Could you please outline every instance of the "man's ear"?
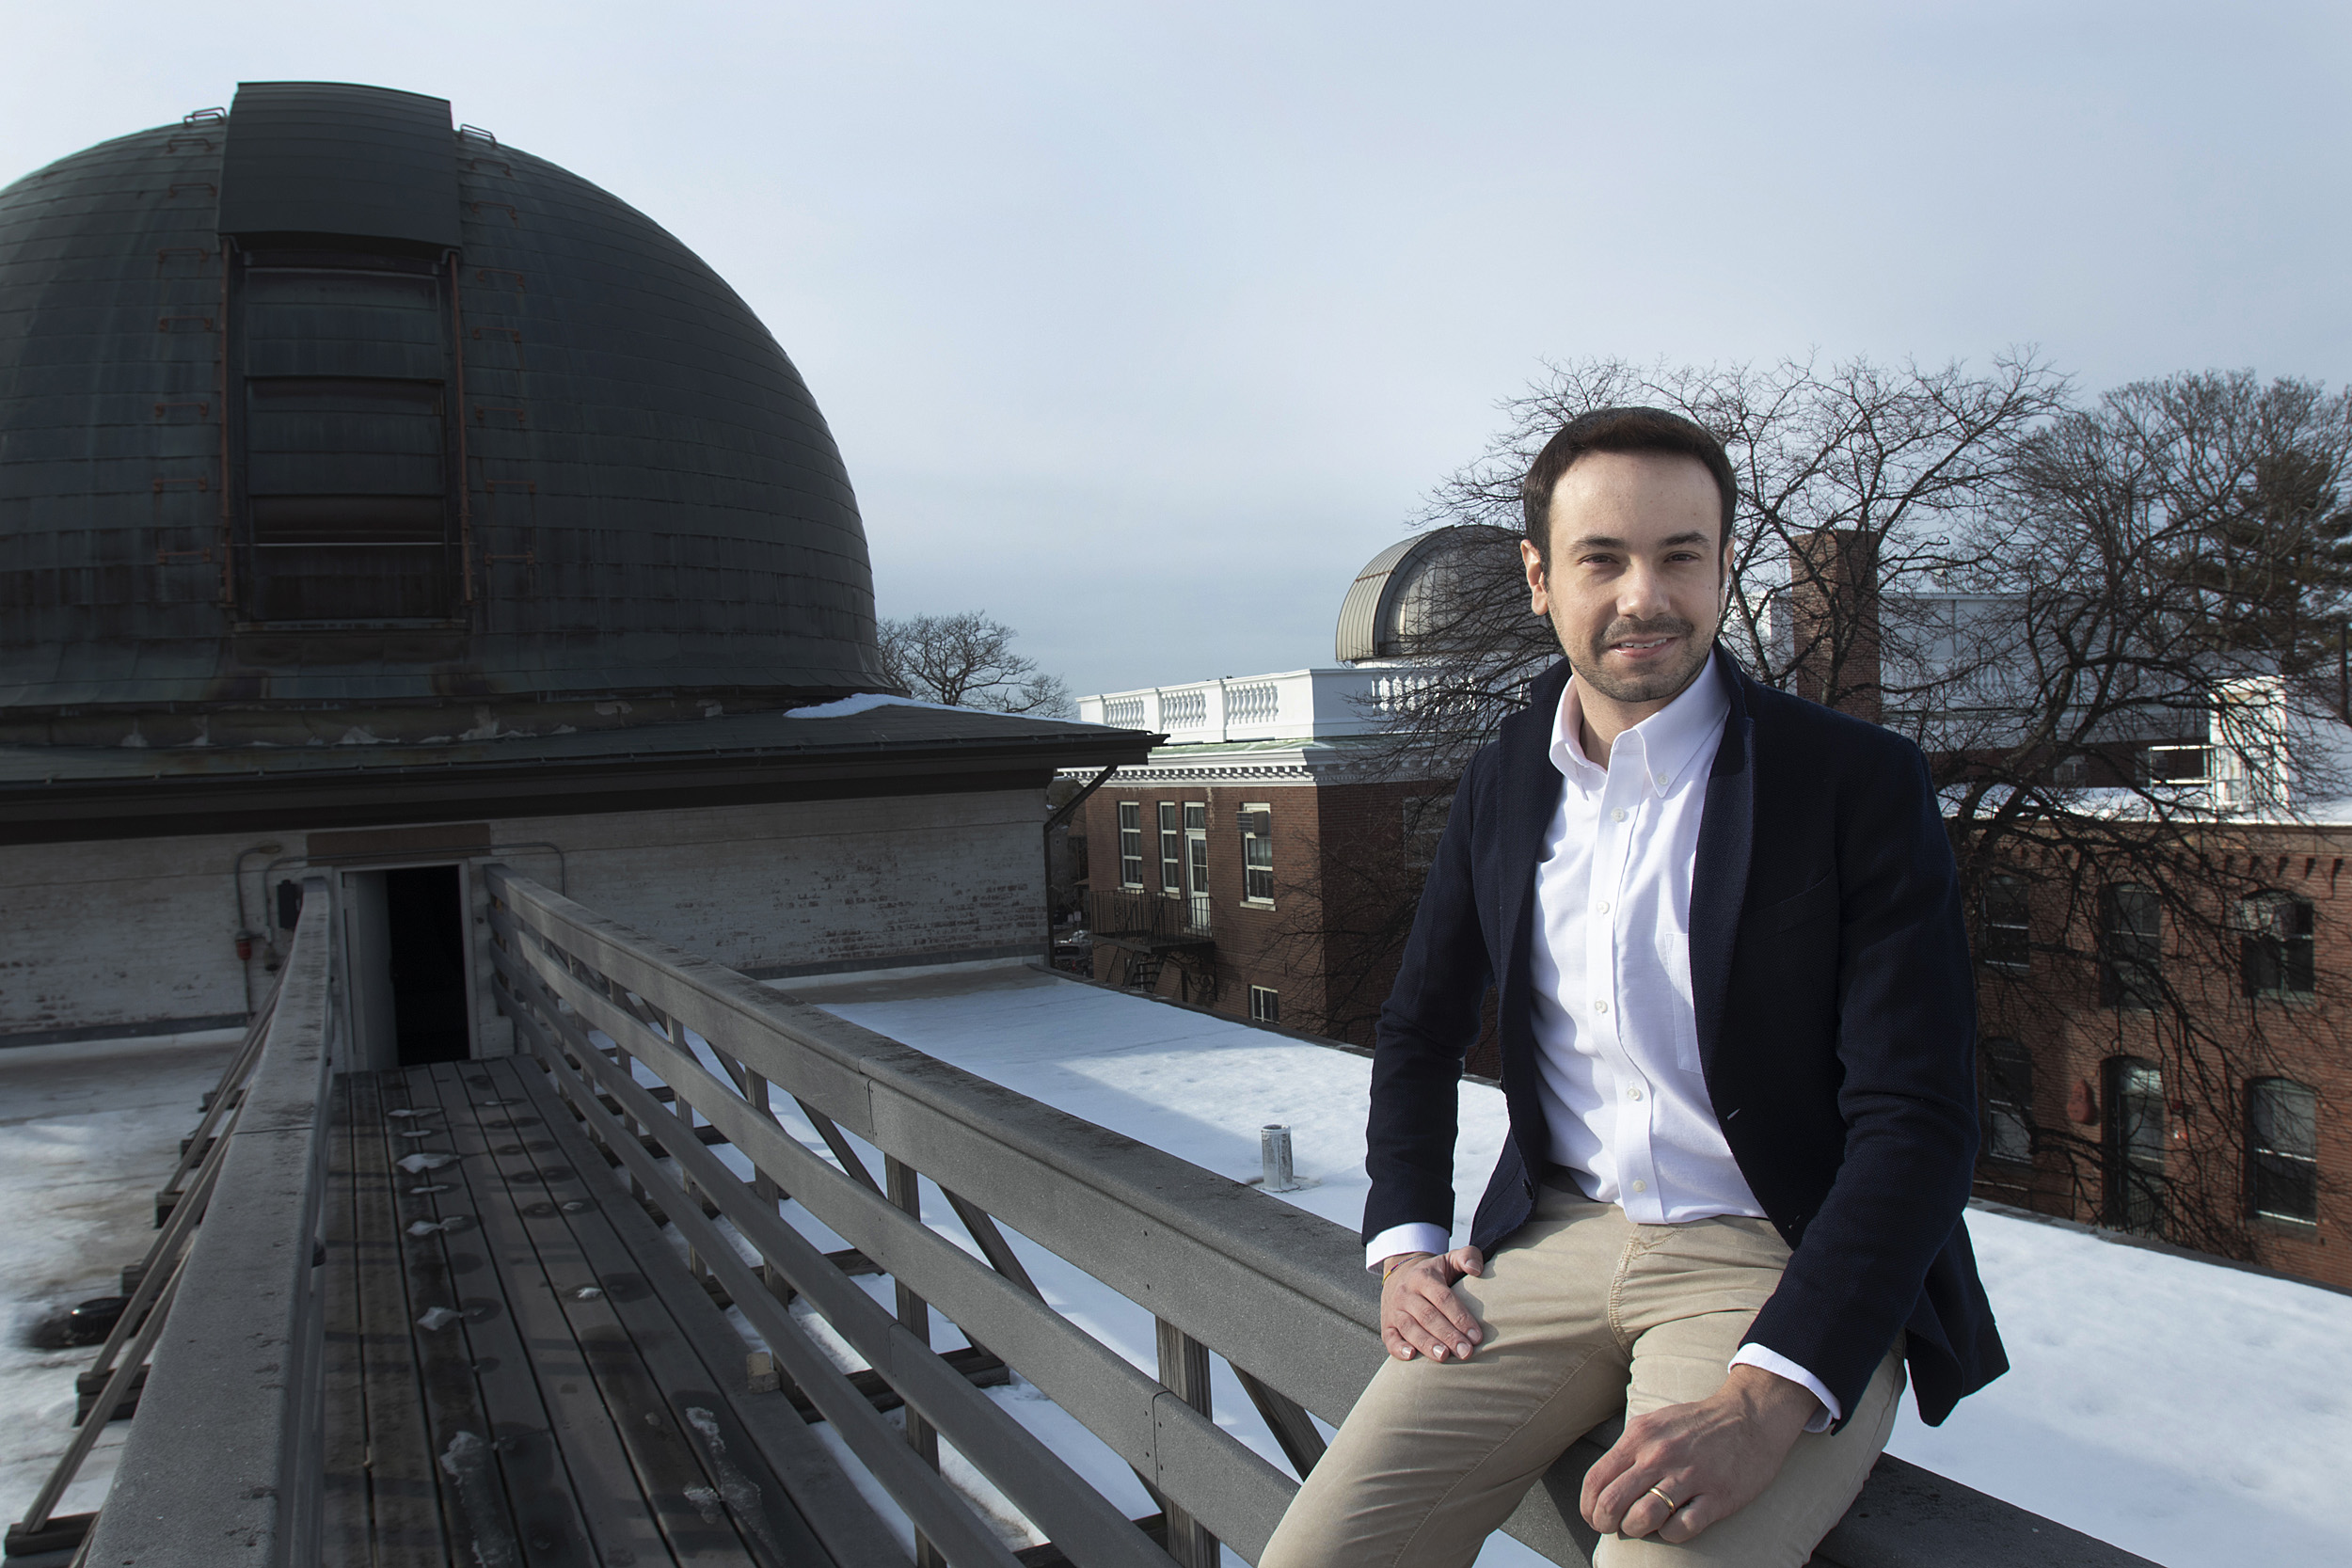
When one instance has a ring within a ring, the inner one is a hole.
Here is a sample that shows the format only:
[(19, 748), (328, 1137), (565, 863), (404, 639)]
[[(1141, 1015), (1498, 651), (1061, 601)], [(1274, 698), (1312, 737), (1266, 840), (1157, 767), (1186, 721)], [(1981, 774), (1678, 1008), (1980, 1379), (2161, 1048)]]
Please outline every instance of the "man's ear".
[(1549, 601), (1544, 557), (1541, 551), (1532, 540), (1523, 538), (1520, 543), (1524, 575), (1530, 590), (1532, 613), (1539, 617), (1549, 618)]

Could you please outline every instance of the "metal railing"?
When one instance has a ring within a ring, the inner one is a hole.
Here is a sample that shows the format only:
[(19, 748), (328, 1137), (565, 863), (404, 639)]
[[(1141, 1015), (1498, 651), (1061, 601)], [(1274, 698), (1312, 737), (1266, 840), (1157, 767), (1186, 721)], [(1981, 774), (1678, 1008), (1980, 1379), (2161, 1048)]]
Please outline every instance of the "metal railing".
[(71, 1447), (10, 1539), (13, 1552), (24, 1556), (62, 1523), (50, 1515), (110, 1419), (132, 1400), (137, 1410), (114, 1480), (76, 1560), (204, 1568), (232, 1543), (238, 1560), (274, 1568), (315, 1561), (321, 1493), (322, 1319), (315, 1270), (326, 1171), (327, 1099), (338, 1017), (331, 904), (324, 879), (308, 879), (303, 912), (277, 988), (220, 1080), (178, 1167), (158, 1196), (160, 1233), (137, 1273), (137, 1284), (83, 1388), (103, 1380)]
[(1101, 942), (1127, 938), (1178, 944), (1210, 940), (1213, 904), (1208, 896), (1170, 895), (1148, 891), (1098, 889), (1085, 893), (1085, 916), (1089, 936)]

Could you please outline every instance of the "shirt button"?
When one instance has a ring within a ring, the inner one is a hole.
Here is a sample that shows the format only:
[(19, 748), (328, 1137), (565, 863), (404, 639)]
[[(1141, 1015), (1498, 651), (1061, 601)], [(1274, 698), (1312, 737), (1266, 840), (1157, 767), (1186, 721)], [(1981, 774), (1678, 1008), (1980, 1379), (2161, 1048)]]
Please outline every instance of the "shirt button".
[(1662, 772), (1653, 775), (1656, 786), (1661, 790), (1668, 785), (1668, 776)]
[(1643, 1193), (1646, 1191), (1646, 1182), (1641, 1180), (1637, 1180), (1632, 1182), (1632, 1190), (1637, 1193)]
[(1613, 808), (1611, 814), (1612, 821), (1622, 823), (1626, 818), (1628, 813), (1622, 808)]
[(1632, 1101), (1638, 1101), (1644, 1097), (1641, 1088), (1637, 1086), (1628, 1088), (1628, 1098)]
[(1605, 914), (1611, 910), (1609, 900), (1603, 899), (1596, 902), (1594, 906), (1594, 912)]
[(1609, 1009), (1609, 1004), (1604, 1000), (1597, 1000), (1593, 1002), (1593, 1010), (1598, 1014), (1605, 1014)]

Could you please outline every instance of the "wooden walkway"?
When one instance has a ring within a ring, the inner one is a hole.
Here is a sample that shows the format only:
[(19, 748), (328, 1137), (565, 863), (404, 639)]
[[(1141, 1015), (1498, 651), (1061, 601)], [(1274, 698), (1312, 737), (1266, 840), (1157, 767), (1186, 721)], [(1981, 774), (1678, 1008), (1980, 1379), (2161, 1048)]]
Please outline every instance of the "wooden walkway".
[(747, 1391), (746, 1344), (528, 1057), (453, 1063), (339, 1080), (326, 1222), (325, 1561), (358, 1568), (645, 1568), (662, 1564), (870, 1565), (908, 1560), (783, 1393)]

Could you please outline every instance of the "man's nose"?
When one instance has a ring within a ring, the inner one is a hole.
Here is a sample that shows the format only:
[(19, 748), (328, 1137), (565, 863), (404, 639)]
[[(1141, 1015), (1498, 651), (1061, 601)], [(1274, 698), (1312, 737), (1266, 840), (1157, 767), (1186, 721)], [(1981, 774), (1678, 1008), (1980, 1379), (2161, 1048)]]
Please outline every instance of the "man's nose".
[(1639, 621), (1655, 620), (1672, 613), (1661, 576), (1649, 563), (1634, 562), (1619, 582), (1616, 607), (1619, 616)]

